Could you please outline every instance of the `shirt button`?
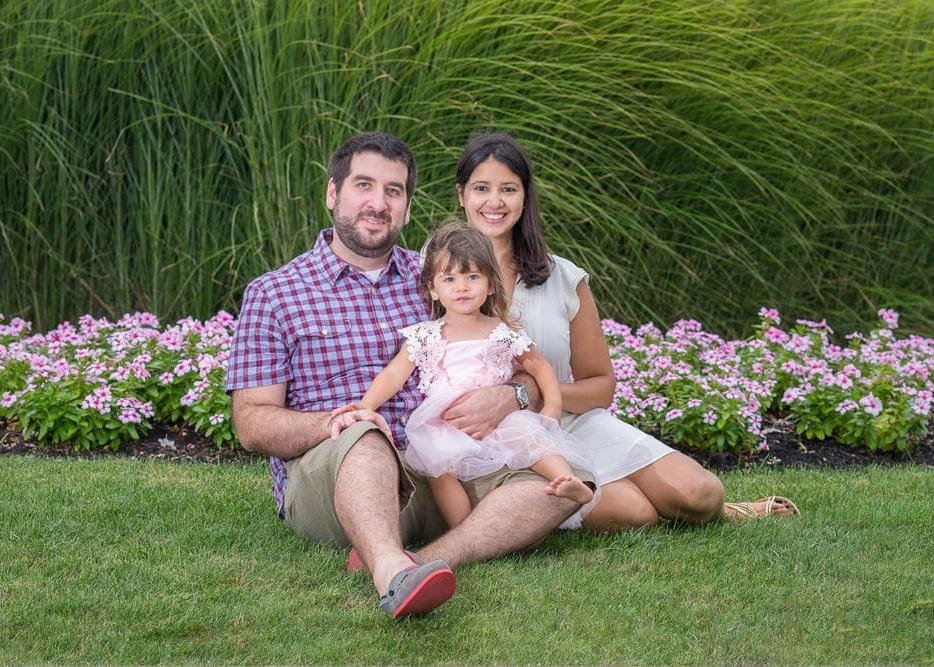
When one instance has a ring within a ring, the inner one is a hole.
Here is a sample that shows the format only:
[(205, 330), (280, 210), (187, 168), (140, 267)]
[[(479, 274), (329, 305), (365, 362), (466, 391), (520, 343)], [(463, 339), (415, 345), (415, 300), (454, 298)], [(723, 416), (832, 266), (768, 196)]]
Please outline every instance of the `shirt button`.
[(322, 328), (320, 333), (325, 336), (328, 335), (328, 331), (326, 328)]
[(379, 324), (382, 329), (386, 329), (388, 326), (388, 324), (386, 322), (383, 322)]
[(407, 421), (407, 417), (406, 416), (402, 416), (400, 419), (401, 424), (405, 425)]

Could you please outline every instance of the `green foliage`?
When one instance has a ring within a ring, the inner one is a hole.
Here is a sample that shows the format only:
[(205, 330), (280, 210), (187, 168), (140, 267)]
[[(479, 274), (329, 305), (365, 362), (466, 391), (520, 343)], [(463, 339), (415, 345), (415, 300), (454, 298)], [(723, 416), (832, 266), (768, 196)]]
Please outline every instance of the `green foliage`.
[(357, 130), (381, 128), (408, 139), (420, 162), (420, 184), (404, 242), (415, 248), (437, 221), (454, 210), (453, 165), (470, 133), (491, 127), (511, 132), (526, 145), (535, 161), (550, 247), (589, 269), (603, 314), (619, 321), (668, 323), (697, 316), (717, 330), (736, 336), (763, 302), (805, 317), (819, 313), (854, 331), (882, 306), (904, 312), (906, 331), (930, 331), (934, 318), (931, 253), (934, 236), (934, 57), (934, 6), (918, 0), (692, 4), (549, 0), (442, 2), (438, 0), (261, 3), (100, 0), (9, 1), (0, 6), (0, 283), (0, 311), (24, 316), (44, 328), (87, 312), (112, 317), (142, 309), (170, 319), (236, 309), (245, 282), (307, 248), (330, 217), (323, 206), (326, 158), (339, 142)]
[(934, 356), (934, 339), (915, 336), (896, 338), (899, 314), (885, 309), (878, 312), (883, 324), (866, 337), (856, 333), (848, 334), (846, 347), (832, 343), (830, 327), (824, 322), (798, 320), (789, 333), (779, 328), (780, 314), (774, 309), (762, 308), (756, 336), (749, 340), (726, 340), (704, 331), (697, 321), (680, 321), (664, 334), (653, 325), (643, 325), (633, 332), (629, 327), (607, 320), (603, 321), (617, 380), (616, 396), (611, 408), (619, 417), (651, 432), (659, 432), (666, 441), (706, 450), (743, 452), (767, 447), (762, 425), (764, 415), (789, 419), (798, 433), (812, 439), (834, 438), (842, 444), (882, 451), (908, 451), (926, 435), (934, 401), (931, 367)]
[(66, 321), (48, 333), (29, 335), (30, 326), (0, 325), (0, 379), (4, 380), (0, 397), (0, 416), (19, 425), (25, 437), (40, 445), (71, 444), (77, 451), (107, 446), (115, 451), (125, 442), (138, 440), (151, 430), (153, 423), (184, 424), (212, 440), (218, 446), (236, 446), (230, 415), (230, 401), (225, 391), (226, 361), (234, 319), (223, 311), (204, 323), (188, 317), (162, 329), (154, 316), (143, 313), (123, 316), (117, 323), (82, 315), (78, 328)]

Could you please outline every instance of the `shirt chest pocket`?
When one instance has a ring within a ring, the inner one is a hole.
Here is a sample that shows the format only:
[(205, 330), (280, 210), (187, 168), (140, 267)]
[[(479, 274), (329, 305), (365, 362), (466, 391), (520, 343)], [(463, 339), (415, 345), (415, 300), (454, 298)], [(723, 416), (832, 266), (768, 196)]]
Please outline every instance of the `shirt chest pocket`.
[(298, 370), (297, 375), (312, 378), (318, 383), (323, 384), (336, 375), (340, 375), (357, 362), (361, 345), (352, 334), (349, 327), (331, 323), (312, 322), (305, 323), (296, 330), (296, 343), (293, 351), (292, 366)]

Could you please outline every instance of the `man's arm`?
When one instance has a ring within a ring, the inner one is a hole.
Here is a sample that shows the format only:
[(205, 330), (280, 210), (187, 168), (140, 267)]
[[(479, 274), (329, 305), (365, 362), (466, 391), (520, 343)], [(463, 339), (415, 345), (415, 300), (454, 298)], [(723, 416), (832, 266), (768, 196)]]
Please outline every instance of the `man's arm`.
[[(441, 416), (448, 423), (476, 439), (480, 439), (492, 432), (506, 415), (519, 409), (514, 388), (507, 385), (495, 385), (490, 387), (483, 387), (466, 393), (454, 401)], [(530, 391), (530, 408), (538, 412), (542, 406), (541, 393), (533, 377), (524, 371), (518, 371), (510, 382), (522, 384)]]
[(267, 456), (274, 456), (287, 459), (299, 456), (329, 437), (328, 424), (331, 417), (330, 412), (303, 412), (285, 408), (286, 383), (234, 390), (232, 394), (232, 421), (241, 444), (246, 450)]

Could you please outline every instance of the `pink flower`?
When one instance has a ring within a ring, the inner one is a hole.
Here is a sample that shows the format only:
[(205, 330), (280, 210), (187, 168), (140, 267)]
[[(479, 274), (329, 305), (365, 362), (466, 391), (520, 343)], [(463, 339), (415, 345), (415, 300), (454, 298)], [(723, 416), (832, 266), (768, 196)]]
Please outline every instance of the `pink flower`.
[(761, 319), (768, 320), (772, 322), (777, 325), (781, 323), (780, 315), (778, 310), (774, 308), (763, 307), (758, 311), (758, 315)]
[(783, 403), (791, 403), (804, 397), (805, 393), (802, 389), (793, 387), (786, 389), (783, 395), (781, 401)]
[(703, 421), (705, 424), (712, 425), (717, 422), (717, 416), (716, 412), (712, 411), (707, 411), (703, 416)]
[(112, 393), (110, 388), (107, 384), (102, 384), (94, 390), (93, 394), (97, 397), (104, 401), (109, 402), (113, 400)]
[(194, 365), (191, 359), (183, 359), (175, 366), (174, 370), (174, 374), (179, 377), (180, 377), (194, 370)]
[(137, 411), (131, 408), (126, 407), (122, 409), (120, 414), (118, 418), (123, 424), (130, 423), (139, 423), (142, 421), (141, 417)]
[(233, 328), (236, 323), (236, 319), (229, 313), (223, 310), (222, 310), (217, 313), (213, 319), (220, 325), (229, 328)]
[(794, 334), (787, 343), (787, 348), (792, 351), (798, 353), (802, 353), (807, 351), (811, 348), (812, 344), (811, 338), (797, 334)]
[(834, 411), (840, 414), (844, 414), (858, 408), (858, 405), (855, 401), (847, 399), (838, 404)]
[(846, 375), (841, 373), (835, 377), (835, 381), (836, 385), (842, 389), (849, 389), (853, 386), (853, 382), (851, 378)]
[(867, 413), (873, 416), (876, 416), (881, 413), (883, 406), (882, 401), (870, 393), (860, 399), (859, 403)]
[(861, 376), (860, 370), (852, 364), (846, 364), (841, 370), (842, 373), (851, 378), (857, 378)]
[(888, 328), (893, 330), (898, 328), (899, 313), (891, 309), (880, 309), (877, 314), (882, 320)]
[(796, 323), (809, 329), (820, 331), (825, 331), (832, 334), (833, 332), (827, 323), (825, 318), (819, 321), (812, 321), (804, 319), (798, 319)]
[(679, 409), (671, 409), (666, 413), (665, 418), (666, 421), (672, 421), (682, 416), (683, 415), (683, 411)]

